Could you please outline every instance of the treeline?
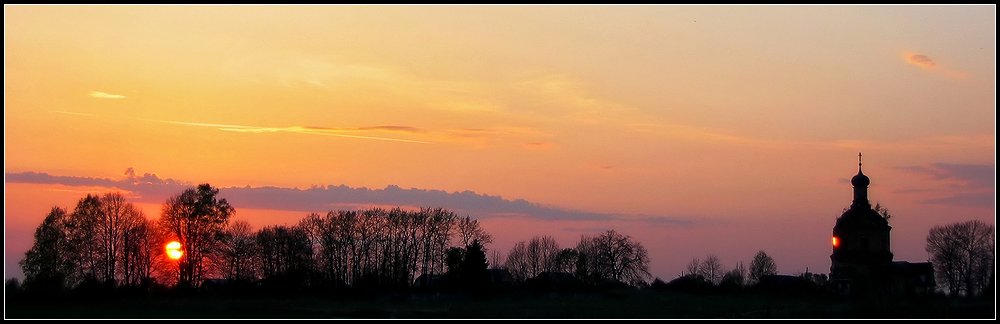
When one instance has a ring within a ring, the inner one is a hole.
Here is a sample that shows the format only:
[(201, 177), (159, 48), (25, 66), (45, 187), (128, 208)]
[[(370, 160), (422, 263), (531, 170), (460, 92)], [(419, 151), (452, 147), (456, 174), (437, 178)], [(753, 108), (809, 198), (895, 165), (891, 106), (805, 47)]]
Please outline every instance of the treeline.
[(23, 287), (38, 290), (56, 290), (64, 286), (119, 285), (135, 286), (149, 284), (153, 276), (154, 264), (158, 261), (164, 238), (163, 233), (120, 193), (107, 193), (102, 196), (88, 195), (79, 201), (75, 209), (70, 212), (54, 206), (34, 233), (35, 242), (20, 263), (26, 277)]
[(596, 284), (607, 282), (618, 282), (638, 286), (645, 285), (650, 275), (648, 269), (649, 259), (647, 250), (637, 241), (614, 230), (608, 230), (596, 236), (583, 236), (574, 248), (561, 249), (555, 239), (549, 236), (536, 236), (527, 242), (523, 241), (516, 243), (507, 255), (505, 265), (514, 281), (523, 282), (547, 273), (573, 274), (573, 278), (583, 283)]
[(990, 296), (990, 292), (995, 293), (996, 261), (995, 249), (996, 245), (995, 230), (993, 225), (977, 220), (973, 220), (951, 224), (935, 226), (930, 230), (926, 240), (926, 249), (934, 265), (937, 281), (951, 296)]
[[(561, 249), (552, 237), (544, 236), (516, 244), (502, 263), (499, 251), (487, 250), (494, 238), (470, 216), (461, 217), (445, 208), (340, 210), (310, 214), (293, 225), (273, 225), (254, 230), (248, 222), (231, 220), (236, 209), (218, 196), (219, 189), (203, 184), (166, 199), (157, 220), (150, 220), (120, 192), (86, 196), (70, 211), (55, 206), (36, 230), (34, 243), (21, 262), (25, 277), (22, 287), (29, 291), (58, 291), (63, 289), (133, 287), (208, 287), (217, 286), (292, 290), (449, 288), (473, 289), (487, 286), (518, 285), (547, 272), (571, 277), (574, 282), (591, 285), (611, 282), (643, 286), (649, 276), (647, 250), (629, 236), (610, 230), (593, 237), (583, 236), (575, 248)], [(167, 242), (180, 243), (180, 258), (171, 259), (165, 249)], [(485, 257), (490, 251), (494, 257), (492, 264)]]
[(340, 288), (353, 287), (406, 288), (411, 286), (418, 275), (425, 274), (431, 276), (444, 273), (455, 266), (448, 267), (447, 257), (453, 242), (460, 244), (462, 249), (472, 245), (492, 242), (492, 238), (479, 225), (478, 221), (441, 208), (423, 208), (414, 212), (398, 208), (388, 209), (375, 208), (358, 211), (331, 211), (323, 215), (311, 213), (294, 226), (274, 225), (252, 232), (248, 223), (240, 221), (234, 222), (223, 231), (218, 253), (209, 259), (220, 261), (217, 267), (219, 276), (233, 282), (251, 282), (260, 280), (266, 285), (289, 287), (321, 287)]

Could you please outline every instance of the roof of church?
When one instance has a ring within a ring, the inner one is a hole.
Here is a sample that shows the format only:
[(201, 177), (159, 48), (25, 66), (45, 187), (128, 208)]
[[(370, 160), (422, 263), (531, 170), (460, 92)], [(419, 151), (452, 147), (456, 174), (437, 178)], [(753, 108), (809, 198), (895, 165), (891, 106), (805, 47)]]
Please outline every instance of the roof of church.
[(859, 169), (858, 174), (854, 176), (851, 180), (852, 185), (856, 187), (866, 187), (870, 185), (870, 178), (865, 175), (862, 172), (859, 167)]
[(844, 229), (851, 228), (877, 228), (888, 227), (888, 221), (885, 219), (869, 206), (862, 207), (860, 206), (853, 206), (846, 211), (837, 219), (836, 226), (838, 228)]

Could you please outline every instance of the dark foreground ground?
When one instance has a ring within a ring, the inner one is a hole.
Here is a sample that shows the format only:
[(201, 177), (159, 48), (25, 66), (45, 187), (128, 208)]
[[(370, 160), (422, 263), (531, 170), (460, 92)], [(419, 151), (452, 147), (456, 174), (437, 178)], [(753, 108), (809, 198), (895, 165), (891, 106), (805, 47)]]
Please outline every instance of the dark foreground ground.
[(972, 301), (940, 298), (900, 301), (859, 301), (821, 296), (785, 296), (778, 294), (702, 294), (649, 291), (627, 291), (611, 293), (542, 293), (483, 296), (460, 294), (431, 294), (417, 293), (361, 297), (254, 297), (222, 296), (110, 298), (58, 298), (5, 300), (5, 318), (519, 318), (661, 318), (672, 319), (695, 318), (796, 318), (815, 319), (838, 318), (995, 318), (995, 304), (981, 300)]

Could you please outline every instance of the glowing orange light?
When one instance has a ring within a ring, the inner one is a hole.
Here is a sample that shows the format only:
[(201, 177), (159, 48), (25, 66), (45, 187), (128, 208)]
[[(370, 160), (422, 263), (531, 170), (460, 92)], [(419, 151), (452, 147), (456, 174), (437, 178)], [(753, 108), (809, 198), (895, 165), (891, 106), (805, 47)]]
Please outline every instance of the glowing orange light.
[(180, 259), (183, 255), (183, 251), (181, 250), (181, 246), (180, 242), (172, 241), (167, 244), (165, 248), (166, 250), (167, 256), (171, 259), (175, 260)]
[(838, 247), (840, 243), (840, 241), (838, 237), (834, 236), (832, 238), (832, 243), (833, 247)]

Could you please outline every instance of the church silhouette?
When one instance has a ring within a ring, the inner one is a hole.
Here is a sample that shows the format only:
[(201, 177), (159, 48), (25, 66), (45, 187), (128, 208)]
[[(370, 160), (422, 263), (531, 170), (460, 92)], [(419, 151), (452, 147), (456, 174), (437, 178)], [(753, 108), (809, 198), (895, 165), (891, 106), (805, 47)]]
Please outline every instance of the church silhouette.
[(871, 183), (871, 179), (862, 172), (862, 154), (858, 153), (858, 173), (850, 180), (854, 190), (854, 199), (851, 205), (837, 220), (833, 229), (830, 279), (834, 289), (841, 295), (917, 295), (932, 294), (935, 288), (933, 268), (930, 262), (911, 263), (904, 261), (892, 261), (893, 255), (890, 246), (890, 226), (887, 219), (872, 207), (868, 199), (868, 187)]

